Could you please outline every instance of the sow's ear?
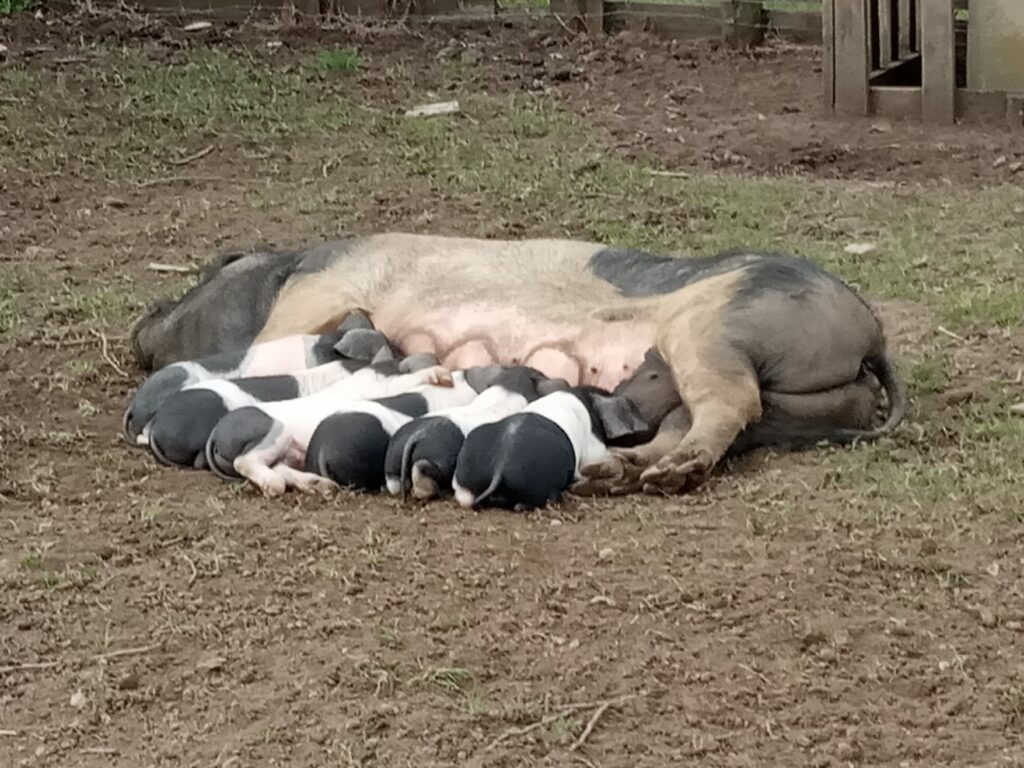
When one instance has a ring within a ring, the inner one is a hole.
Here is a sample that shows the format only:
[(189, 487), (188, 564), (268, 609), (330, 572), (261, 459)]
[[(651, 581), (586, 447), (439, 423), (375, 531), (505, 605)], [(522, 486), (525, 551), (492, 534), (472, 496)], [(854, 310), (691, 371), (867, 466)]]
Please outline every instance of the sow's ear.
[(604, 430), (607, 443), (612, 443), (650, 432), (650, 427), (647, 423), (639, 414), (631, 401), (621, 396), (595, 393), (593, 397), (593, 405), (598, 418)]

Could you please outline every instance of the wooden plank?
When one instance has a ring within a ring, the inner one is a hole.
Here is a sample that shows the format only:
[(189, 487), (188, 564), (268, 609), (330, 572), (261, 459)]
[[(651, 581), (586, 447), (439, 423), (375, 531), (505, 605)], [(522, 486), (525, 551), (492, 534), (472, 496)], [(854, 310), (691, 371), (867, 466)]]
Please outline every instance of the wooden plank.
[(898, 0), (897, 17), (898, 48), (897, 55), (902, 59), (909, 55), (912, 51), (912, 45), (911, 0)]
[(921, 8), (922, 0), (913, 0), (915, 9), (914, 49), (917, 53), (922, 51), (922, 24), (921, 20), (922, 16)]
[(1024, 94), (1007, 94), (1006, 105), (1006, 119), (1008, 127), (1014, 130), (1024, 130)]
[(683, 6), (643, 2), (616, 1), (604, 3), (605, 31), (610, 34), (626, 29), (643, 30), (667, 39), (689, 40), (720, 39), (722, 22), (720, 8), (715, 6)]
[(929, 123), (952, 124), (955, 120), (955, 50), (953, 0), (928, 0), (921, 5), (922, 69), (922, 120)]
[(604, 0), (586, 0), (586, 21), (588, 33), (595, 36), (603, 35), (605, 30)]
[(822, 41), (823, 45), (822, 72), (825, 107), (826, 113), (831, 114), (835, 112), (835, 47), (833, 17), (835, 0), (823, 0), (822, 9)]
[(769, 31), (780, 39), (796, 43), (814, 45), (822, 44), (823, 40), (824, 10), (830, 6), (830, 0), (823, 1), (823, 12), (795, 11), (779, 11), (770, 9), (766, 11), (767, 20), (766, 25)]
[(739, 49), (760, 45), (763, 41), (764, 35), (764, 10), (761, 0), (721, 0), (722, 26), (722, 36), (723, 42), (731, 47)]
[(863, 115), (868, 113), (869, 90), (868, 85), (870, 62), (868, 35), (867, 3), (860, 0), (836, 0), (833, 10), (835, 85), (835, 111), (840, 114)]
[(870, 88), (870, 104), (871, 114), (896, 120), (919, 117), (921, 113), (921, 89), (917, 87), (874, 87)]
[(877, 37), (879, 49), (879, 68), (886, 68), (892, 63), (893, 59), (891, 41), (892, 37), (892, 5), (891, 0), (878, 0), (878, 18)]

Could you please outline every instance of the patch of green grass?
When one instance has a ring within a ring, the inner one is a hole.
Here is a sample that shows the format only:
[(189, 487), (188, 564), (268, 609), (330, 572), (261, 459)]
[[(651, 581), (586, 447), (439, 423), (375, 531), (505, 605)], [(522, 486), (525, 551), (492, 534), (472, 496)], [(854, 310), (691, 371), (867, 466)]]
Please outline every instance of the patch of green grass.
[(130, 322), (139, 308), (135, 298), (122, 290), (114, 288), (102, 288), (81, 292), (68, 292), (64, 300), (64, 306), (74, 320), (81, 321), (103, 327), (113, 327), (122, 326)]
[(13, 277), (0, 276), (0, 339), (13, 333), (20, 323), (20, 317), (18, 303), (18, 297), (20, 293), (19, 287)]
[(948, 385), (948, 362), (939, 361), (932, 359), (914, 361), (909, 367), (906, 373), (907, 381), (911, 396), (917, 396), (937, 393), (943, 391)]
[(35, 4), (35, 0), (0, 0), (0, 17), (8, 16), (29, 10), (33, 8)]
[(357, 50), (350, 48), (337, 48), (333, 49), (326, 49), (318, 51), (314, 59), (314, 68), (324, 71), (351, 72), (358, 71), (363, 65), (363, 60)]
[(42, 554), (36, 550), (23, 556), (18, 566), (23, 570), (28, 571), (38, 571), (42, 570), (44, 566), (44, 562)]
[(475, 679), (474, 675), (471, 670), (463, 668), (428, 668), (412, 679), (410, 683), (425, 685), (436, 686), (450, 692), (460, 692), (466, 690)]

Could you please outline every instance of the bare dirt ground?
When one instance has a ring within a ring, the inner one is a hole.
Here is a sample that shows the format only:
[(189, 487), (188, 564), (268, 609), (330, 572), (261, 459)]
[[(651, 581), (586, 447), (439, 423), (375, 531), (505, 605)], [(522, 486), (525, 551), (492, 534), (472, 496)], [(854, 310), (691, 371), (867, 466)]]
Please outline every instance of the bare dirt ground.
[[(229, 26), (189, 37), (175, 19), (75, 17), (49, 23), (23, 15), (0, 22), (0, 215), (0, 580), (0, 766), (444, 766), (451, 765), (732, 766), (999, 766), (1024, 764), (1024, 607), (1021, 509), (1022, 419), (1009, 411), (1022, 397), (1023, 143), (1005, 131), (827, 120), (818, 113), (816, 49), (777, 47), (746, 55), (625, 35), (605, 41), (567, 40), (555, 24), (467, 29), (312, 30)], [(230, 246), (307, 244), (340, 234), (387, 229), (497, 236), (567, 235), (697, 252), (739, 243), (797, 250), (837, 268), (876, 300), (913, 391), (912, 410), (899, 434), (876, 445), (791, 456), (755, 454), (726, 468), (689, 497), (570, 500), (533, 515), (465, 514), (450, 503), (412, 509), (378, 497), (266, 499), (203, 474), (169, 471), (118, 438), (120, 412), (142, 375), (132, 367), (124, 336), (149, 300), (184, 288), (188, 277), (147, 270), (149, 261), (191, 266)], [(459, 97), (468, 116), (415, 122), (400, 116), (413, 103)], [(843, 252), (851, 241), (876, 245), (860, 258)], [(358, 66), (330, 52), (358, 47)]]

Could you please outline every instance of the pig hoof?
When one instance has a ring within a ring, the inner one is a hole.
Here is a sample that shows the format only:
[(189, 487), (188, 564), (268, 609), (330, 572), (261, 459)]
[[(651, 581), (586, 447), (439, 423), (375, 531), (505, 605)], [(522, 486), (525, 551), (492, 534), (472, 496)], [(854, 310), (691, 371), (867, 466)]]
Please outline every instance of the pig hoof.
[(423, 380), (424, 384), (446, 387), (453, 387), (454, 383), (451, 372), (445, 366), (434, 366), (423, 371)]
[(645, 492), (658, 491), (664, 493), (676, 493), (699, 484), (706, 478), (715, 464), (715, 460), (709, 452), (699, 449), (669, 454), (640, 474), (640, 480)]
[(316, 494), (326, 498), (331, 498), (338, 489), (337, 484), (327, 478), (319, 477), (318, 478), (306, 479), (296, 483), (295, 486), (300, 492), (307, 494)]
[(277, 477), (259, 484), (260, 490), (265, 497), (270, 498), (274, 498), (284, 494), (287, 487), (287, 482), (282, 478)]

